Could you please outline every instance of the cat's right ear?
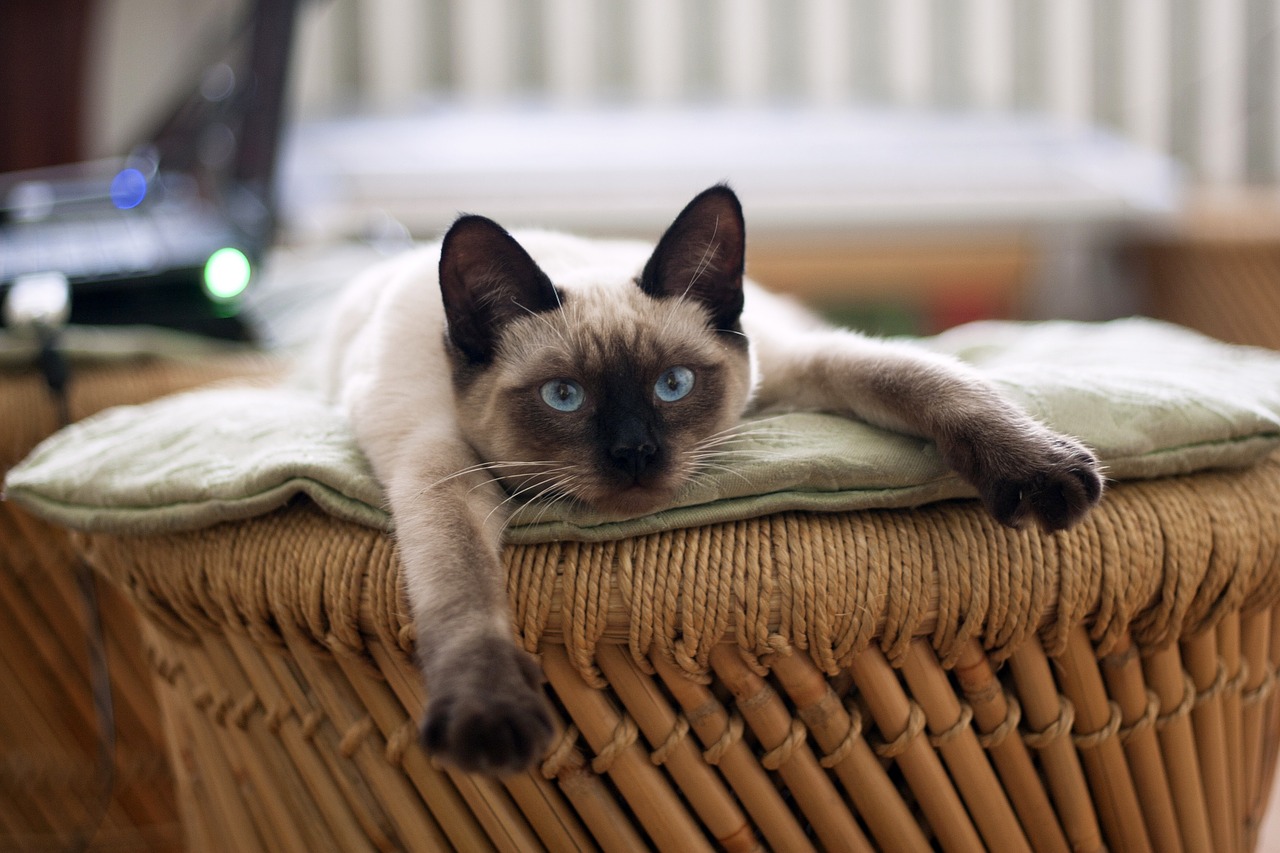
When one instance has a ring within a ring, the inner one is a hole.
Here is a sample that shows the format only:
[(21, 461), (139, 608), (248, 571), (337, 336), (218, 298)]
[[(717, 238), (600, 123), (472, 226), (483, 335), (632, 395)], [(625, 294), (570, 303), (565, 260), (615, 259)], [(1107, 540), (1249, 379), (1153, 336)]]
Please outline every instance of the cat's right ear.
[(736, 195), (727, 185), (718, 184), (702, 192), (687, 205), (663, 235), (637, 281), (643, 291), (657, 298), (678, 297), (700, 302), (708, 310), (714, 329), (735, 330), (745, 301), (743, 292), (745, 229), (741, 205)]
[(501, 330), (513, 319), (523, 314), (534, 314), (558, 307), (560, 303), (554, 285), (520, 244), (498, 224), (482, 216), (464, 215), (454, 222), (444, 238), (439, 265), (439, 278), (450, 340), (472, 363), (486, 363), (492, 358)]

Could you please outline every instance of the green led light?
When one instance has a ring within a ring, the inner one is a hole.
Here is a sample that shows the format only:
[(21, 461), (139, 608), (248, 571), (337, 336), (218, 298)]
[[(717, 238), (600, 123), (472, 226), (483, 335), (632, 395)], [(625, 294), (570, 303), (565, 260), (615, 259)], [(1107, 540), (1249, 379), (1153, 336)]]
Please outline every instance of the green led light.
[(246, 255), (238, 249), (230, 247), (217, 250), (210, 256), (204, 267), (204, 288), (213, 299), (224, 301), (230, 300), (240, 295), (246, 288), (251, 278), (251, 264)]

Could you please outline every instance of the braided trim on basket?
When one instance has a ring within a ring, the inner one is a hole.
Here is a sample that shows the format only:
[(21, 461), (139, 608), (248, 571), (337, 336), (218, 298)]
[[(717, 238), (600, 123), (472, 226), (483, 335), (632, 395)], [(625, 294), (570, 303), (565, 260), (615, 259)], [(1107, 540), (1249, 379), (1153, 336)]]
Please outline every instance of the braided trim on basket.
[(999, 747), (1011, 733), (1016, 730), (1022, 720), (1022, 710), (1020, 704), (1015, 696), (1006, 692), (1005, 696), (1006, 706), (1006, 714), (1004, 720), (988, 733), (978, 733), (977, 738), (980, 745), (985, 749), (989, 750)]
[(379, 667), (367, 649), (362, 646), (355, 646), (334, 632), (330, 632), (322, 638), (323, 647), (329, 650), (335, 657), (339, 657), (361, 669), (363, 673), (375, 681), (385, 682), (387, 676)]
[(1160, 700), (1158, 695), (1152, 690), (1148, 688), (1146, 692), (1148, 702), (1142, 715), (1130, 725), (1120, 728), (1118, 734), (1122, 744), (1127, 744), (1132, 737), (1156, 725), (1159, 715)]
[(325, 713), (317, 709), (311, 709), (302, 719), (302, 733), (304, 738), (309, 741), (313, 739), (319, 728), (325, 719)]
[(258, 696), (251, 690), (229, 709), (229, 720), (239, 728), (244, 730), (247, 726), (249, 717), (259, 705)]
[(545, 758), (540, 766), (540, 772), (544, 779), (552, 780), (566, 770), (575, 769), (582, 766), (581, 758), (576, 755), (576, 746), (579, 735), (579, 731), (575, 725), (569, 724), (562, 733), (558, 742)]
[(861, 711), (854, 705), (850, 705), (847, 710), (850, 716), (850, 722), (849, 727), (842, 741), (830, 752), (820, 758), (819, 763), (824, 769), (831, 769), (844, 761), (849, 755), (862, 733), (864, 721)]
[(212, 717), (217, 724), (222, 726), (226, 726), (226, 716), (235, 703), (230, 693), (225, 690), (221, 690), (218, 696), (212, 700), (212, 708), (209, 712)]
[(1040, 731), (1024, 730), (1022, 736), (1025, 744), (1029, 747), (1035, 749), (1043, 749), (1049, 747), (1057, 740), (1069, 732), (1074, 722), (1075, 713), (1073, 705), (1067, 697), (1059, 694), (1060, 713), (1056, 720)]
[(1216, 674), (1212, 683), (1202, 691), (1197, 694), (1194, 701), (1194, 707), (1199, 708), (1225, 691), (1229, 687), (1225, 662), (1219, 657)]
[(751, 710), (774, 699), (777, 694), (775, 690), (767, 684), (763, 684), (756, 692), (751, 695), (736, 701), (737, 707), (742, 710)]
[(1156, 726), (1158, 731), (1162, 731), (1171, 723), (1188, 715), (1197, 704), (1198, 695), (1194, 681), (1190, 675), (1184, 672), (1183, 676), (1184, 686), (1184, 693), (1179, 705), (1167, 713), (1157, 717)]
[(362, 744), (365, 739), (373, 731), (374, 722), (368, 714), (349, 727), (343, 735), (338, 745), (339, 751), (344, 757), (349, 759)]
[(803, 721), (793, 717), (788, 734), (778, 746), (764, 753), (760, 758), (760, 764), (769, 770), (777, 770), (793, 756), (797, 748), (805, 743), (808, 733)]
[(973, 718), (973, 709), (968, 702), (960, 701), (960, 715), (955, 723), (943, 732), (929, 734), (929, 741), (935, 748), (939, 748), (947, 744), (971, 725)]
[(598, 775), (607, 773), (611, 768), (617, 756), (633, 744), (638, 736), (638, 727), (629, 715), (623, 714), (610, 739), (591, 761), (591, 769)]
[(923, 711), (917, 703), (909, 701), (910, 710), (906, 728), (894, 740), (886, 742), (880, 737), (872, 735), (868, 738), (875, 753), (884, 758), (893, 758), (904, 753), (914, 739), (925, 729), (925, 716)]
[(1243, 693), (1243, 688), (1244, 684), (1248, 679), (1250, 672), (1247, 660), (1239, 660), (1239, 668), (1236, 675), (1230, 679), (1224, 689), (1227, 693), (1239, 695)]
[(294, 713), (293, 708), (285, 705), (276, 705), (266, 710), (264, 721), (269, 731), (274, 735), (278, 735), (279, 731), (285, 720)]
[(1105, 668), (1114, 669), (1118, 669), (1126, 665), (1138, 657), (1139, 653), (1139, 649), (1137, 645), (1130, 644), (1123, 652), (1107, 654), (1099, 659), (1099, 664)]
[(146, 644), (144, 648), (144, 655), (147, 662), (160, 677), (169, 685), (174, 685), (178, 677), (184, 670), (184, 665), (162, 655), (153, 644)]
[(203, 684), (192, 690), (190, 698), (195, 708), (202, 711), (206, 710), (213, 702), (213, 696), (212, 692), (207, 686)]
[(1107, 740), (1116, 736), (1122, 726), (1122, 711), (1116, 702), (1109, 700), (1107, 704), (1110, 710), (1110, 715), (1107, 723), (1101, 728), (1093, 732), (1072, 734), (1072, 740), (1078, 749), (1092, 749), (1098, 747)]
[(1274, 689), (1277, 682), (1277, 674), (1275, 670), (1267, 669), (1261, 682), (1257, 686), (1250, 689), (1242, 690), (1241, 695), (1241, 704), (1245, 707), (1250, 707), (1265, 700)]
[(397, 646), (402, 653), (407, 657), (412, 657), (416, 643), (416, 629), (412, 623), (406, 623), (397, 630), (396, 636)]
[(384, 751), (384, 755), (389, 764), (397, 767), (402, 765), (406, 753), (411, 745), (416, 741), (418, 728), (412, 719), (406, 719), (387, 739)]
[(650, 761), (656, 766), (660, 766), (667, 761), (671, 753), (685, 738), (689, 732), (690, 726), (688, 719), (682, 714), (678, 714), (671, 730), (661, 744), (650, 754)]
[(724, 731), (716, 742), (708, 747), (703, 753), (704, 760), (710, 765), (717, 765), (726, 751), (741, 739), (744, 729), (744, 722), (742, 717), (735, 712), (730, 715)]

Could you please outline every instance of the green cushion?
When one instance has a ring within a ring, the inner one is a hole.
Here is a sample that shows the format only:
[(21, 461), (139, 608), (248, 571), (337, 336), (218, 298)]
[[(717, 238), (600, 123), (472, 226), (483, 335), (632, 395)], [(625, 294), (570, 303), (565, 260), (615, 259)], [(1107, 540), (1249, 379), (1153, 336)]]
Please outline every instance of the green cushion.
[[(153, 533), (188, 529), (263, 514), (304, 493), (334, 516), (386, 529), (391, 527), (382, 492), (340, 413), (299, 389), (222, 388), (187, 393), (143, 405), (111, 409), (49, 437), (7, 476), (6, 496), (51, 521), (80, 530), (128, 533)], [(972, 362), (1012, 397), (1049, 425), (1083, 439), (1099, 454), (1112, 478), (1149, 478), (1213, 467), (1249, 465), (1280, 445), (1280, 352), (1225, 345), (1180, 328), (1139, 318), (1099, 324), (986, 322), (967, 325), (919, 343)], [(740, 453), (692, 481), (671, 508), (637, 519), (609, 518), (563, 505), (520, 507), (507, 534), (516, 543), (561, 539), (602, 540), (658, 530), (746, 518), (788, 509), (837, 510), (911, 506), (974, 494), (971, 488), (948, 471), (928, 443), (830, 415), (799, 413), (757, 420)]]

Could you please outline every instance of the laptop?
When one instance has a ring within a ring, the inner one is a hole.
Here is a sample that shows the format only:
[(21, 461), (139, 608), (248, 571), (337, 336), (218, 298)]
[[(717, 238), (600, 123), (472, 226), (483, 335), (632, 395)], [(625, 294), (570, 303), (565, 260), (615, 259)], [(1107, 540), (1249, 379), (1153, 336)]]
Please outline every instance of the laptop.
[(184, 93), (178, 106), (152, 135), (122, 158), (0, 175), (0, 301), (14, 284), (31, 277), (64, 276), (71, 289), (70, 323), (90, 325), (157, 325), (214, 337), (248, 341), (253, 332), (240, 313), (242, 300), (276, 232), (274, 182), (285, 95), (285, 80), (298, 0), (252, 0), (224, 52), (205, 68), (194, 91)]

